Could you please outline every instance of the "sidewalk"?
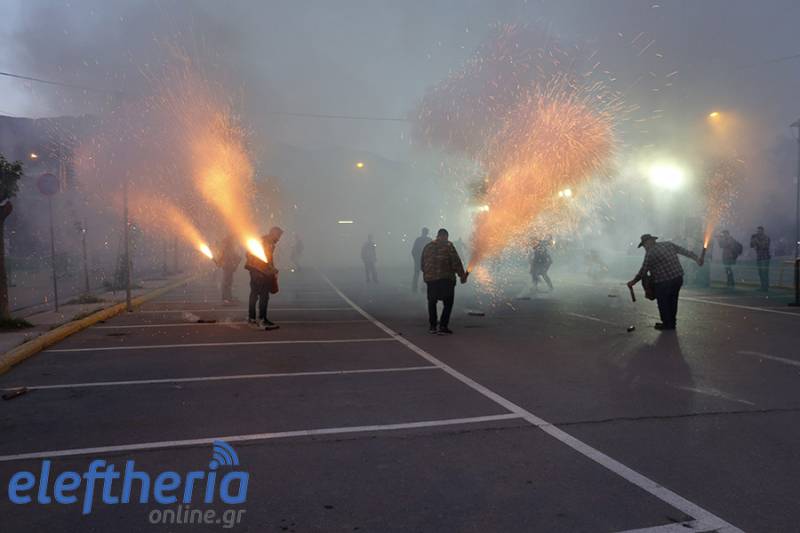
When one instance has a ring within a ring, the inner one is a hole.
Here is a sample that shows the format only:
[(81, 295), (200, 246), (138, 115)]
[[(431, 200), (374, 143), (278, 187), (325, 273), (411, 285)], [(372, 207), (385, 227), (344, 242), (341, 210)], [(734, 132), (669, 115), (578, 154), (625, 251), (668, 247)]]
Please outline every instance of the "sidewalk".
[[(24, 317), (28, 322), (34, 325), (34, 327), (16, 331), (0, 331), (0, 355), (63, 324), (83, 317), (94, 312), (125, 301), (125, 291), (107, 292), (92, 294), (103, 301), (97, 303), (61, 305), (58, 312), (52, 310), (40, 312), (26, 316), (24, 312), (14, 316)], [(134, 298), (185, 277), (185, 273), (157, 279), (153, 279), (140, 282), (141, 287), (133, 290), (130, 295)]]

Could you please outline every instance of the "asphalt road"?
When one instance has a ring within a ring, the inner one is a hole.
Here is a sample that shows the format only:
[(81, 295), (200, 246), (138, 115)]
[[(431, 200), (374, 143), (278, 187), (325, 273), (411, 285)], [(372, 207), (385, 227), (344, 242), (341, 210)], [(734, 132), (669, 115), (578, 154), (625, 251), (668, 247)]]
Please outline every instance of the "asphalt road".
[[(209, 471), (213, 440), (222, 438), (237, 450), (239, 466), (219, 466), (219, 475), (236, 468), (250, 474), (246, 502), (230, 505), (192, 500), (190, 509), (245, 510), (233, 531), (655, 531), (800, 531), (800, 453), (798, 310), (786, 307), (787, 295), (684, 290), (677, 332), (654, 332), (655, 305), (643, 299), (633, 305), (619, 283), (555, 279), (556, 292), (524, 296), (524, 278), (510, 282), (500, 298), (476, 294), (471, 286), (459, 287), (452, 336), (429, 336), (423, 295), (409, 293), (405, 273), (382, 272), (382, 285), (364, 285), (359, 271), (285, 273), (281, 292), (272, 299), (270, 316), (282, 329), (266, 332), (244, 325), (244, 305), (222, 306), (209, 278), (69, 338), (0, 377), (0, 388), (29, 387), (27, 394), (0, 403), (0, 466), (2, 531), (225, 531), (224, 524), (151, 524), (179, 506), (155, 503), (105, 504), (96, 489), (91, 514), (82, 514), (80, 504), (37, 503), (36, 488), (31, 503), (20, 505), (9, 502), (9, 481), (16, 471), (30, 471), (41, 479), (42, 460), (51, 459), (50, 497), (56, 475), (65, 471), (86, 472), (92, 459), (104, 459), (121, 470), (129, 460), (154, 479), (161, 472)], [(466, 309), (483, 309), (485, 316), (468, 316)], [(120, 479), (111, 484), (111, 495), (120, 494)], [(246, 297), (244, 279), (239, 279), (238, 295)]]

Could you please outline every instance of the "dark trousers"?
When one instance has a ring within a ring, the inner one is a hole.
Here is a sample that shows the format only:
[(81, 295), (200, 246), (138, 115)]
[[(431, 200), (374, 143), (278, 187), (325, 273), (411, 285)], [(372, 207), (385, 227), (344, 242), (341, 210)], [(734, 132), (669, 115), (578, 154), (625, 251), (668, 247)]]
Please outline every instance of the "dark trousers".
[(421, 271), (419, 267), (419, 261), (415, 260), (413, 277), (412, 282), (412, 292), (417, 292), (418, 288), (418, 284)]
[(759, 274), (761, 290), (766, 291), (769, 289), (769, 277), (770, 259), (757, 260), (758, 275)]
[[(455, 287), (455, 280), (444, 279), (427, 282), (427, 291), (429, 322), (431, 328), (436, 328), (437, 325), (442, 328), (447, 328), (454, 303)], [(437, 304), (440, 299), (443, 303), (443, 310), (440, 318), (437, 318)]]
[(538, 289), (539, 277), (543, 279), (551, 291), (553, 290), (553, 285), (551, 280), (548, 274), (548, 268), (535, 268), (531, 274), (533, 283), (535, 288)]
[(375, 283), (378, 283), (376, 267), (375, 262), (371, 262), (365, 261), (364, 264), (365, 268), (366, 280), (367, 284), (371, 281)]
[(232, 289), (234, 273), (235, 269), (227, 269), (223, 268), (222, 283), (222, 298), (224, 301), (233, 300)]
[(733, 269), (733, 263), (729, 264), (725, 264), (726, 282), (727, 287), (735, 287), (735, 279)]
[(674, 279), (654, 284), (654, 290), (662, 324), (668, 328), (675, 328), (678, 308), (679, 293), (683, 283), (683, 278), (679, 277)]
[(250, 285), (250, 291), (248, 305), (248, 317), (251, 321), (256, 319), (256, 303), (258, 300), (258, 318), (267, 320), (267, 310), (270, 294), (270, 289), (271, 285), (269, 280), (265, 278), (251, 278)]

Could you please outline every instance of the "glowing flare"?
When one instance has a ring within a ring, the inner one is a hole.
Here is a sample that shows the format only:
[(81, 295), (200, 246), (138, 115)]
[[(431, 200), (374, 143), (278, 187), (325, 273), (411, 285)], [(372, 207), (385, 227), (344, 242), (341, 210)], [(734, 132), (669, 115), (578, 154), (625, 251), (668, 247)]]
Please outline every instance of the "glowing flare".
[(199, 251), (200, 251), (206, 256), (210, 259), (213, 259), (214, 257), (212, 252), (208, 245), (204, 243), (200, 243), (198, 246)]
[(268, 260), (265, 251), (259, 239), (251, 237), (246, 240), (245, 244), (247, 249), (250, 253), (258, 258), (267, 264)]

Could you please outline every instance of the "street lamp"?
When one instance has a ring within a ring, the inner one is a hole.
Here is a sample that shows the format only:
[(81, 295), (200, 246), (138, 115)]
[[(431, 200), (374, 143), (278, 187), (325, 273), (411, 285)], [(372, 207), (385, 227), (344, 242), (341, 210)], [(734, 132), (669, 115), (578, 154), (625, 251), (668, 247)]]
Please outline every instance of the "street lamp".
[(708, 114), (708, 118), (712, 119), (716, 119), (720, 117), (720, 113), (717, 111), (713, 111)]
[(790, 128), (798, 128), (798, 134), (797, 138), (798, 144), (798, 165), (796, 183), (796, 221), (795, 244), (794, 278), (795, 286), (795, 301), (789, 305), (800, 306), (800, 119), (790, 125)]
[(360, 161), (356, 162), (355, 166), (357, 169), (361, 169), (365, 168), (365, 164), (363, 161)]

